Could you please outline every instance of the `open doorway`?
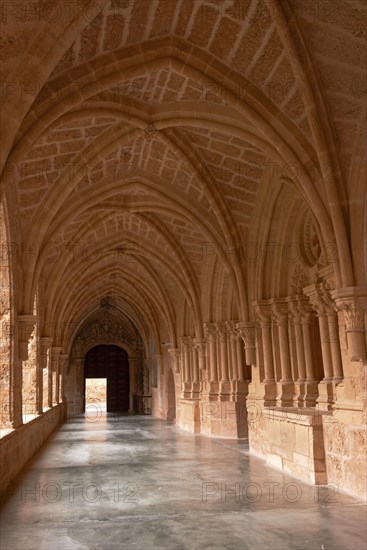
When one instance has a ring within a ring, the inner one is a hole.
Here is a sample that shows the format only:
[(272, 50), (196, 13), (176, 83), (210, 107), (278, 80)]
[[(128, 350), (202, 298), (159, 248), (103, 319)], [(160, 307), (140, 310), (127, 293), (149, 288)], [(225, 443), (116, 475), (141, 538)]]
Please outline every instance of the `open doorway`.
[(101, 411), (106, 411), (107, 399), (107, 378), (85, 378), (85, 399), (86, 409), (90, 405), (97, 405)]
[(95, 394), (98, 396), (98, 391), (102, 391), (103, 385), (105, 388), (105, 400), (107, 412), (127, 412), (129, 409), (129, 400), (130, 388), (128, 355), (126, 351), (119, 347), (114, 345), (97, 345), (86, 353), (84, 369), (85, 391), (86, 406), (89, 396)]

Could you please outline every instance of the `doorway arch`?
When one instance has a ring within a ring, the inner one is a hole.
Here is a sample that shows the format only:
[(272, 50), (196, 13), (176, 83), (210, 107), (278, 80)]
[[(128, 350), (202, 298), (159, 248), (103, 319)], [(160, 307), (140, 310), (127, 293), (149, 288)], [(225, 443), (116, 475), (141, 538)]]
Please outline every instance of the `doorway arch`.
[(106, 394), (106, 408), (107, 412), (128, 412), (130, 407), (130, 388), (129, 361), (127, 352), (121, 347), (114, 345), (101, 344), (91, 348), (85, 355), (84, 366), (84, 404), (85, 402), (85, 397), (86, 379), (98, 379), (105, 378), (107, 383)]

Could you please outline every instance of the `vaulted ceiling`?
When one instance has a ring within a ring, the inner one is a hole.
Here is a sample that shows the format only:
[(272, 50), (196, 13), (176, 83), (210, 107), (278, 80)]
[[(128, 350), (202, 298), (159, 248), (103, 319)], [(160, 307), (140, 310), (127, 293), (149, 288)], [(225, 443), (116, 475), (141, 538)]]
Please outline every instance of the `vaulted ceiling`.
[[(199, 335), (211, 312), (203, 306), (203, 297), (220, 287), (226, 313), (238, 318), (248, 316), (248, 290), (246, 286), (246, 263), (238, 261), (237, 251), (248, 242), (251, 228), (272, 183), (269, 173), (274, 166), (280, 167), (280, 176), (292, 179), (295, 191), (318, 221), (320, 236), (326, 241), (334, 237), (341, 248), (347, 243), (351, 222), (347, 201), (353, 187), (353, 161), (363, 150), (366, 70), (366, 3), (356, 0), (320, 1), (286, 0), (76, 0), (72, 3), (46, 1), (2, 3), (2, 46), (3, 116), (2, 120), (3, 182), (11, 225), (11, 238), (23, 252), (18, 284), (18, 312), (30, 313), (37, 290), (43, 295), (45, 323), (82, 321), (97, 308), (101, 297), (111, 294), (143, 333), (162, 331), (175, 343), (180, 314), (188, 308), (191, 327), (180, 326)], [(343, 284), (352, 284), (352, 262), (345, 261), (338, 274)], [(222, 281), (213, 282), (213, 270)]]

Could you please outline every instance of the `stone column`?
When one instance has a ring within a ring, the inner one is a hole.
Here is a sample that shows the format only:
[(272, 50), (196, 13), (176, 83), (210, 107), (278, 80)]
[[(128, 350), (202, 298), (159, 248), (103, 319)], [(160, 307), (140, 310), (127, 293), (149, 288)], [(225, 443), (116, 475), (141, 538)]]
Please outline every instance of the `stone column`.
[(47, 349), (47, 361), (48, 383), (48, 395), (47, 404), (48, 408), (52, 408), (53, 404), (53, 381), (52, 360), (52, 348)]
[(175, 374), (178, 374), (180, 372), (179, 365), (179, 360), (180, 352), (178, 348), (169, 348), (168, 351), (173, 361), (173, 370)]
[(216, 346), (216, 325), (213, 323), (206, 323), (204, 326), (206, 333), (207, 340), (209, 345), (209, 372), (210, 376), (209, 378), (211, 382), (214, 381), (214, 382), (218, 381), (217, 353)]
[(315, 370), (313, 340), (312, 342), (311, 332), (314, 318), (314, 313), (307, 299), (298, 299), (297, 308), (300, 316), (301, 326), (301, 333), (300, 338), (302, 340), (304, 355), (305, 385), (303, 399), (303, 405), (306, 407), (310, 407), (315, 406), (318, 395), (317, 385), (319, 381), (316, 376)]
[(85, 410), (85, 406), (84, 379), (84, 364), (85, 360), (79, 353), (73, 361), (75, 366), (74, 401), (73, 414), (77, 414)]
[(340, 412), (345, 410), (349, 416), (351, 411), (353, 411), (353, 422), (361, 426), (365, 424), (366, 401), (365, 388), (365, 372), (367, 361), (366, 336), (367, 287), (349, 287), (335, 290), (332, 294), (336, 304), (336, 308), (339, 314), (342, 339), (343, 370), (345, 374), (343, 382), (336, 388), (338, 408)]
[(238, 332), (244, 343), (246, 361), (246, 365), (256, 366), (256, 327), (255, 323), (251, 322), (243, 322), (241, 323), (237, 323), (236, 326)]
[(229, 379), (228, 359), (227, 346), (227, 338), (226, 329), (224, 325), (217, 324), (217, 335), (219, 339), (220, 345), (220, 349), (221, 371), (221, 381), (228, 381)]
[(256, 308), (257, 316), (259, 320), (260, 327), (261, 333), (261, 338), (263, 351), (264, 369), (264, 378), (263, 382), (266, 384), (275, 382), (274, 370), (273, 357), (272, 345), (271, 328), (271, 308), (267, 305), (262, 305), (258, 304)]
[(191, 395), (193, 399), (197, 399), (199, 397), (200, 389), (200, 383), (199, 368), (198, 361), (199, 361), (197, 348), (195, 345), (193, 340), (191, 340), (191, 355), (192, 377), (192, 393)]
[[(196, 348), (198, 352), (198, 364), (199, 374), (201, 375), (202, 371), (206, 371), (206, 352), (207, 346), (206, 339), (196, 338), (193, 341), (194, 345)], [(199, 378), (200, 380), (200, 375)]]
[(192, 381), (194, 382), (198, 382), (199, 380), (199, 376), (198, 357), (197, 350), (195, 345), (192, 345), (191, 348), (192, 355), (191, 359), (192, 365)]
[(367, 287), (348, 287), (333, 291), (332, 295), (335, 301), (337, 311), (343, 314), (349, 360), (353, 362), (363, 361), (367, 360), (365, 315), (367, 310)]
[[(46, 384), (43, 383), (43, 397), (42, 401), (43, 405), (43, 409), (49, 406), (48, 400), (49, 390), (49, 374), (48, 369), (49, 365), (48, 358), (48, 354), (53, 342), (53, 337), (40, 337), (40, 366), (42, 370), (42, 376), (44, 381), (46, 381)], [(52, 397), (51, 400), (52, 403)]]
[(18, 321), (18, 353), (20, 361), (26, 361), (28, 358), (28, 345), (35, 327), (39, 320), (39, 317), (34, 315), (18, 315), (17, 319)]
[(336, 399), (336, 385), (342, 381), (340, 352), (338, 331), (334, 308), (335, 304), (331, 298), (329, 286), (324, 279), (316, 283), (305, 288), (305, 292), (309, 297), (311, 303), (316, 310), (319, 321), (321, 347), (324, 375), (323, 379), (319, 384), (319, 395), (318, 402), (321, 409), (331, 409)]
[(226, 321), (226, 329), (230, 344), (230, 366), (231, 364), (230, 373), (230, 380), (234, 381), (238, 379), (238, 362), (237, 353), (236, 342), (239, 337), (237, 333), (234, 321)]
[(305, 377), (308, 382), (313, 382), (317, 381), (315, 371), (313, 347), (311, 335), (311, 331), (313, 318), (313, 311), (310, 305), (306, 302), (298, 302), (298, 310), (301, 317), (302, 331), (302, 337), (304, 353), (305, 369)]
[(243, 381), (245, 380), (244, 357), (243, 356), (243, 346), (239, 335), (237, 333), (236, 344), (237, 363), (238, 375), (238, 380)]
[(158, 375), (162, 375), (164, 374), (164, 370), (163, 357), (161, 354), (156, 354), (155, 356), (157, 367), (157, 373)]
[(217, 353), (217, 326), (213, 323), (205, 323), (204, 325), (205, 335), (207, 339), (208, 345), (209, 379), (209, 400), (214, 401), (218, 400), (219, 392), (220, 394), (219, 385)]
[(192, 341), (190, 337), (181, 337), (181, 343), (183, 354), (183, 373), (184, 395), (185, 398), (189, 398), (191, 393), (190, 367), (191, 359), (191, 351)]
[(224, 324), (217, 324), (217, 341), (219, 341), (220, 369), (221, 374), (220, 383), (220, 401), (229, 401), (231, 392), (231, 385), (229, 379), (228, 354), (227, 337), (227, 333), (226, 328)]
[(14, 377), (14, 397), (16, 397), (15, 404), (15, 413), (17, 426), (21, 424), (23, 420), (23, 413), (38, 413), (37, 405), (38, 406), (37, 400), (38, 386), (40, 382), (38, 364), (33, 365), (36, 370), (35, 375), (30, 383), (35, 385), (36, 396), (33, 404), (31, 404), (31, 410), (28, 402), (28, 410), (23, 411), (25, 399), (24, 398), (24, 392), (23, 363), (29, 360), (29, 345), (35, 329), (39, 321), (39, 317), (34, 315), (17, 315), (18, 333), (18, 347), (19, 367)]
[(134, 410), (134, 397), (137, 393), (137, 376), (138, 360), (138, 356), (132, 355), (134, 356), (129, 357), (129, 379), (130, 383), (129, 396), (129, 413), (139, 412)]
[(272, 301), (272, 313), (277, 329), (281, 371), (281, 378), (277, 385), (278, 385), (278, 394), (277, 401), (280, 406), (291, 406), (293, 402), (294, 392), (294, 387), (291, 370), (289, 350), (288, 327), (288, 304), (283, 300)]
[[(255, 309), (260, 332), (261, 332), (258, 343), (259, 349), (259, 361), (263, 360), (263, 366), (259, 363), (259, 381), (261, 384), (258, 388), (254, 388), (255, 392), (259, 397), (263, 397), (265, 406), (274, 406), (276, 399), (277, 389), (275, 379), (272, 340), (272, 327), (271, 323), (272, 317), (272, 311), (270, 305), (266, 302), (257, 302), (255, 305)], [(254, 381), (254, 385), (258, 386), (258, 381)]]
[(61, 351), (62, 347), (51, 347), (51, 360), (52, 382), (52, 406), (56, 406), (59, 402), (59, 355)]
[(199, 394), (204, 391), (207, 391), (207, 386), (206, 388), (207, 380), (206, 362), (207, 344), (206, 339), (199, 338), (195, 338), (193, 341), (195, 347), (197, 351), (198, 357), (198, 370), (199, 390)]
[(332, 360), (333, 376), (333, 380), (340, 383), (343, 379), (343, 371), (341, 357), (339, 337), (339, 333), (338, 318), (336, 312), (332, 311), (328, 316), (328, 323), (330, 343), (330, 347)]
[(67, 354), (60, 354), (59, 357), (59, 403), (66, 403), (65, 388), (65, 380), (68, 364), (68, 359), (69, 359)]

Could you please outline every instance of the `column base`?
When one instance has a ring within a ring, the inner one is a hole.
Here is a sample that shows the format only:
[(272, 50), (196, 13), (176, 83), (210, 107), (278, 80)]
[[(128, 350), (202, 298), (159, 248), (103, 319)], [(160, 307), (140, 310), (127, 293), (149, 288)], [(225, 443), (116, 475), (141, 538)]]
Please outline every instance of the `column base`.
[(247, 413), (246, 402), (244, 399), (242, 402), (224, 401), (217, 401), (201, 402), (201, 433), (208, 436), (232, 439), (243, 438), (247, 437)]
[(220, 390), (219, 399), (220, 401), (225, 402), (230, 401), (231, 393), (231, 382), (226, 380), (227, 381), (221, 381), (220, 384)]
[(273, 406), (276, 404), (277, 392), (277, 388), (275, 380), (268, 381), (264, 380), (262, 384), (263, 388), (263, 396), (264, 406)]
[(294, 385), (293, 381), (289, 380), (281, 380), (276, 383), (277, 393), (276, 402), (277, 406), (284, 407), (290, 407), (293, 405), (294, 393)]
[(209, 384), (209, 393), (208, 393), (210, 402), (211, 401), (218, 401), (220, 392), (220, 385), (219, 381), (210, 381)]
[(192, 383), (190, 382), (185, 382), (184, 385), (183, 394), (183, 398), (186, 399), (191, 399), (192, 391)]
[(193, 399), (199, 399), (201, 391), (201, 383), (198, 381), (194, 381), (192, 382), (191, 397)]
[(201, 425), (200, 404), (199, 400), (191, 399), (185, 399), (179, 398), (179, 415), (176, 420), (178, 427), (184, 430), (188, 431), (192, 433), (200, 433), (201, 429)]
[(318, 391), (319, 395), (317, 399), (318, 408), (321, 410), (332, 410), (334, 404), (336, 399), (336, 386), (340, 383), (335, 381), (331, 378), (324, 378), (318, 385)]
[(294, 384), (295, 388), (295, 393), (293, 401), (293, 405), (298, 408), (303, 407), (314, 407), (316, 404), (318, 396), (318, 385), (319, 381), (315, 379), (311, 379), (309, 380), (299, 380)]

